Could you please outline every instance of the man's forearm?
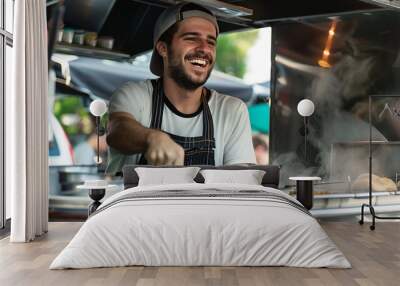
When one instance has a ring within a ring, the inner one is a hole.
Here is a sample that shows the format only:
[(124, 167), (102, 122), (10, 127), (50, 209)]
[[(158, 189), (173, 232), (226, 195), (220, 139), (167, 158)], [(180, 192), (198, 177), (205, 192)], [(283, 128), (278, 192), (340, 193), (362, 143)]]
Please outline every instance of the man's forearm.
[(119, 117), (111, 119), (108, 127), (107, 144), (112, 147), (118, 150), (122, 153), (128, 155), (143, 153), (147, 150), (149, 138), (153, 132), (157, 131), (143, 126), (139, 122), (132, 118), (117, 118)]
[(148, 163), (155, 165), (184, 165), (184, 149), (169, 137), (169, 135), (159, 130), (144, 127), (129, 114), (122, 112), (117, 113), (111, 113), (108, 128), (107, 143), (112, 147), (116, 149), (120, 152), (126, 155), (130, 155), (140, 153), (144, 154)]

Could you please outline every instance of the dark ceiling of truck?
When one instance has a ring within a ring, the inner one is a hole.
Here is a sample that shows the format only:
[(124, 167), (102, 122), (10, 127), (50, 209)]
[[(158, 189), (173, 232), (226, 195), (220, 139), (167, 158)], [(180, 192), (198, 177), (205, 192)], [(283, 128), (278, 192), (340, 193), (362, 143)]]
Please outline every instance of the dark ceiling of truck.
[[(153, 26), (159, 14), (167, 7), (179, 1), (167, 0), (77, 0), (65, 0), (65, 11), (64, 22), (65, 26), (79, 29), (83, 29), (97, 32), (102, 35), (115, 37), (115, 49), (128, 54), (133, 55), (152, 49)], [(334, 15), (350, 13), (357, 11), (369, 11), (383, 8), (368, 1), (348, 0), (334, 0), (330, 1), (320, 0), (295, 1), (291, 0), (270, 1), (266, 0), (249, 0), (245, 1), (235, 0), (220, 1), (210, 0), (199, 0), (194, 2), (208, 6), (218, 15), (221, 32), (243, 29), (247, 27), (260, 27), (276, 25), (282, 22), (301, 20), (323, 15)]]

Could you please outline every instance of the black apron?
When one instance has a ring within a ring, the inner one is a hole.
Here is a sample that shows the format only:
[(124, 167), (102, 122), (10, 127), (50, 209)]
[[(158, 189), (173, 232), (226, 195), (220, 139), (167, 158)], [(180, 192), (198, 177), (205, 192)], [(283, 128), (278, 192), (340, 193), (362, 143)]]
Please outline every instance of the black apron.
[[(206, 95), (203, 92), (201, 98), (202, 102), (203, 122), (203, 132), (202, 136), (194, 137), (184, 137), (176, 135), (163, 131), (167, 134), (178, 144), (184, 149), (185, 156), (184, 159), (184, 165), (215, 165), (214, 151), (215, 145), (213, 122), (212, 116), (208, 104)], [(164, 106), (164, 94), (162, 80), (152, 80), (153, 89), (152, 98), (152, 116), (150, 128), (161, 130), (162, 121)], [(148, 164), (143, 153), (138, 164)], [(207, 92), (211, 92), (208, 89)]]

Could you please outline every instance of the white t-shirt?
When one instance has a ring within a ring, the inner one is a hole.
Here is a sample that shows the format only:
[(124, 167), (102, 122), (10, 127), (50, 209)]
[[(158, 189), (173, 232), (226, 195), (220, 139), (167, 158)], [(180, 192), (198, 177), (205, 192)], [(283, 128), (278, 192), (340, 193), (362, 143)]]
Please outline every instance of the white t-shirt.
[[(215, 161), (216, 166), (244, 163), (256, 163), (252, 142), (250, 122), (247, 107), (241, 100), (234, 97), (220, 94), (213, 89), (208, 104), (213, 118), (214, 136), (216, 143), (216, 147), (214, 151)], [(128, 82), (118, 89), (113, 95), (109, 104), (109, 112), (126, 112), (132, 114), (133, 117), (145, 127), (150, 127), (151, 121), (152, 99), (153, 87), (150, 80), (139, 82)], [(203, 131), (202, 112), (188, 116), (172, 110), (167, 104), (164, 104), (162, 123), (161, 129), (166, 132), (176, 135), (186, 137), (192, 137), (201, 136)], [(110, 147), (107, 173), (113, 174), (121, 170), (125, 164), (138, 164), (141, 154), (127, 156)]]

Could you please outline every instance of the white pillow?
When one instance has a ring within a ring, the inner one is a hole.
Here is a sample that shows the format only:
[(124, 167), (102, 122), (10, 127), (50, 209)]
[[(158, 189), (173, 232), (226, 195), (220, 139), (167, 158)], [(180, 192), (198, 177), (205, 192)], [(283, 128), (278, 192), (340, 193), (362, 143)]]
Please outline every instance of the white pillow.
[(175, 184), (191, 183), (195, 183), (194, 179), (198, 173), (200, 169), (199, 167), (193, 167), (171, 168), (154, 168), (138, 167), (134, 169), (137, 173), (139, 178), (138, 186), (156, 185)]
[(262, 180), (266, 172), (262, 170), (221, 170), (211, 169), (209, 170), (201, 170), (200, 173), (204, 178), (206, 183), (231, 183), (244, 184), (257, 185), (261, 185)]

